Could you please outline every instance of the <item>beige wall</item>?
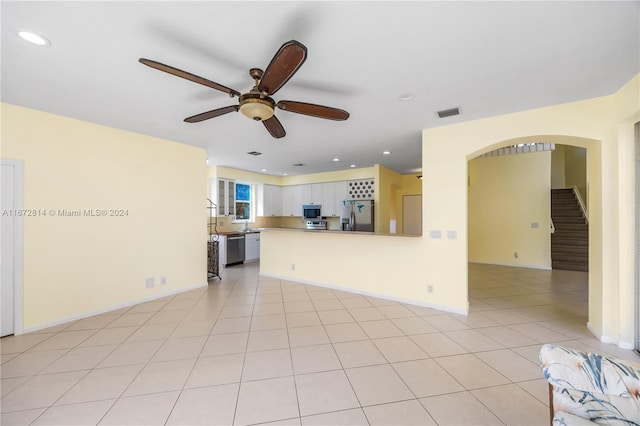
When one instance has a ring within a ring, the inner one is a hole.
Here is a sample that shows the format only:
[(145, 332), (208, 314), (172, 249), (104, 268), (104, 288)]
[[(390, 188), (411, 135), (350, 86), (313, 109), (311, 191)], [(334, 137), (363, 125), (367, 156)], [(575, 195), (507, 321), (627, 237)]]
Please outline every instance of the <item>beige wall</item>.
[[(465, 228), (464, 218), (456, 212), (466, 210), (467, 204), (465, 184), (466, 160), (503, 145), (534, 140), (540, 136), (552, 143), (581, 146), (587, 149), (590, 225), (589, 328), (604, 341), (618, 342), (621, 346), (631, 348), (634, 334), (633, 279), (634, 264), (633, 255), (634, 215), (633, 174), (635, 167), (633, 160), (633, 123), (640, 119), (639, 102), (639, 75), (613, 95), (443, 127), (423, 131), (423, 165), (425, 180), (430, 184), (423, 187), (423, 206), (430, 206), (430, 211), (425, 210), (424, 229)], [(454, 287), (466, 286), (466, 275), (458, 274), (451, 276), (450, 271), (466, 268), (466, 250), (464, 237), (448, 254), (433, 249), (429, 264), (434, 268), (432, 274), (439, 280), (449, 279)], [(441, 241), (434, 241), (436, 247)]]
[(567, 145), (557, 145), (552, 154), (552, 167), (551, 180), (553, 189), (562, 188), (570, 188), (575, 186), (578, 190), (583, 201), (587, 202), (587, 167), (586, 151), (583, 147)]
[[(547, 269), (551, 269), (550, 248), (550, 183), (551, 151), (491, 157), (481, 157), (470, 160), (468, 166), (469, 181), (468, 192), (468, 261), (475, 262)], [(533, 228), (534, 222), (539, 227)]]
[[(457, 312), (466, 312), (468, 297), (467, 286), (468, 238), (467, 217), (468, 201), (467, 192), (468, 160), (504, 145), (530, 142), (543, 139), (552, 143), (581, 146), (587, 149), (590, 225), (589, 328), (605, 342), (616, 342), (623, 347), (632, 348), (634, 339), (633, 242), (636, 232), (634, 218), (634, 153), (633, 124), (640, 119), (639, 76), (635, 76), (630, 82), (613, 95), (436, 128), (423, 130), (423, 236), (418, 238), (347, 235), (327, 233), (322, 235), (281, 231), (267, 232), (261, 240), (264, 255), (261, 260), (261, 273), (268, 275), (350, 288), (360, 292), (382, 294), (430, 306), (438, 306)], [(429, 238), (429, 231), (441, 231), (442, 239)], [(457, 239), (445, 238), (449, 230), (457, 232)], [(433, 293), (426, 293), (427, 284), (433, 286)]]
[(586, 182), (587, 182), (586, 157), (586, 151), (584, 147), (570, 146), (565, 146), (565, 183), (566, 187), (576, 187), (583, 201), (587, 203), (588, 198)]
[[(61, 322), (206, 284), (206, 152), (201, 149), (2, 103), (2, 158), (22, 160), (24, 164), (24, 208), (54, 210), (57, 214), (38, 217), (24, 217), (24, 330), (28, 331)], [(62, 209), (72, 210), (97, 209), (125, 209), (128, 215), (119, 217), (63, 217), (57, 213)], [(145, 288), (146, 279), (152, 277), (156, 283), (152, 289)], [(167, 283), (160, 286), (160, 277), (166, 277)]]

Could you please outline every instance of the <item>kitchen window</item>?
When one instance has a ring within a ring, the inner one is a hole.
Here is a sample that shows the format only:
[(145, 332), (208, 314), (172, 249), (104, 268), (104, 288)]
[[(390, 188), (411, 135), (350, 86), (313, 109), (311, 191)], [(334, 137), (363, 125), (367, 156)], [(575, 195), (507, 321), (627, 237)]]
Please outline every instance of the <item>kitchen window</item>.
[(235, 203), (236, 221), (253, 221), (254, 215), (252, 214), (254, 210), (253, 205), (253, 199), (252, 195), (253, 189), (253, 185), (240, 183), (236, 183), (235, 190)]

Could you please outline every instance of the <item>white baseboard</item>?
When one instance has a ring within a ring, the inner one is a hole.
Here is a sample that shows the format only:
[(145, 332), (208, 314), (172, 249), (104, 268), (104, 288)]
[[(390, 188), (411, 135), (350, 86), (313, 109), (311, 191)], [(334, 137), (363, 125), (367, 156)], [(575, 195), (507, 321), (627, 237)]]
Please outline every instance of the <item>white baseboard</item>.
[(605, 336), (600, 334), (594, 329), (590, 323), (587, 323), (587, 328), (600, 342), (608, 344), (614, 344), (622, 349), (629, 350), (634, 350), (635, 346), (632, 342), (628, 342), (622, 341), (618, 338), (616, 338), (609, 336)]
[(349, 292), (371, 297), (374, 297), (386, 300), (423, 307), (439, 310), (446, 312), (458, 314), (467, 316), (469, 309), (468, 301), (466, 309), (453, 308), (449, 306), (422, 302), (410, 299), (401, 298), (379, 293), (371, 292), (345, 287), (295, 278), (274, 274), (260, 272), (260, 276), (297, 282), (304, 284), (312, 285), (330, 289)]
[(552, 266), (538, 265), (519, 264), (509, 263), (503, 263), (490, 261), (468, 260), (468, 263), (481, 264), (501, 266), (513, 267), (533, 269), (544, 270), (552, 270)]
[(179, 289), (155, 295), (133, 300), (99, 309), (65, 317), (49, 322), (38, 324), (34, 326), (24, 328), (20, 334), (32, 332), (78, 320), (124, 308), (174, 295), (200, 288), (205, 287), (209, 284), (205, 282), (193, 285), (189, 287)]

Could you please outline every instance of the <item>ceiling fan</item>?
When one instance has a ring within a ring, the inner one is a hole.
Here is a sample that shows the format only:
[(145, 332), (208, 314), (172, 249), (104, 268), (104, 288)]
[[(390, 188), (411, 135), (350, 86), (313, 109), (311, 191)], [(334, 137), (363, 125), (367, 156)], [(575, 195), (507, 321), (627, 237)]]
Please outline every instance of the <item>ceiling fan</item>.
[(198, 114), (184, 119), (185, 122), (194, 123), (220, 116), (232, 112), (239, 111), (249, 118), (263, 123), (265, 127), (274, 138), (283, 138), (286, 133), (281, 123), (273, 113), (276, 107), (282, 110), (320, 118), (342, 121), (349, 117), (349, 113), (341, 109), (309, 103), (285, 100), (276, 102), (271, 98), (297, 71), (306, 59), (307, 48), (298, 41), (292, 40), (283, 44), (270, 62), (265, 71), (257, 68), (250, 69), (249, 74), (254, 80), (254, 86), (249, 92), (242, 94), (235, 90), (177, 68), (148, 59), (140, 58), (139, 62), (148, 66), (226, 93), (231, 97), (239, 96), (239, 104), (227, 106)]

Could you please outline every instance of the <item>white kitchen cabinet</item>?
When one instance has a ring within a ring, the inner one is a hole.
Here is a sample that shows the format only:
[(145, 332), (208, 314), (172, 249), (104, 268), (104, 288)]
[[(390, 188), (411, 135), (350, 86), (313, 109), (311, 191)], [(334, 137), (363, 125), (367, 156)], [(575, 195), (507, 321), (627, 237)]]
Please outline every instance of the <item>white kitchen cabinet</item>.
[(217, 187), (218, 191), (217, 195), (218, 203), (218, 216), (230, 216), (235, 218), (235, 181), (226, 179), (218, 179), (218, 185)]
[(291, 185), (282, 187), (282, 216), (302, 216), (302, 203), (303, 205), (302, 196), (302, 185)]
[(259, 260), (260, 256), (260, 233), (249, 233), (245, 235), (245, 262), (254, 261)]
[(328, 182), (322, 184), (323, 197), (322, 200), (322, 212), (323, 216), (340, 216), (342, 201), (346, 199), (347, 193), (347, 181), (338, 181), (336, 182)]
[(263, 209), (262, 216), (282, 216), (282, 187), (273, 185), (269, 185), (265, 184), (263, 187)]
[(221, 235), (218, 240), (219, 242), (218, 248), (219, 256), (218, 264), (223, 267), (226, 266), (227, 262), (226, 237)]
[(323, 196), (323, 185), (320, 183), (313, 184), (302, 185), (302, 204), (310, 205), (315, 204), (322, 204)]

